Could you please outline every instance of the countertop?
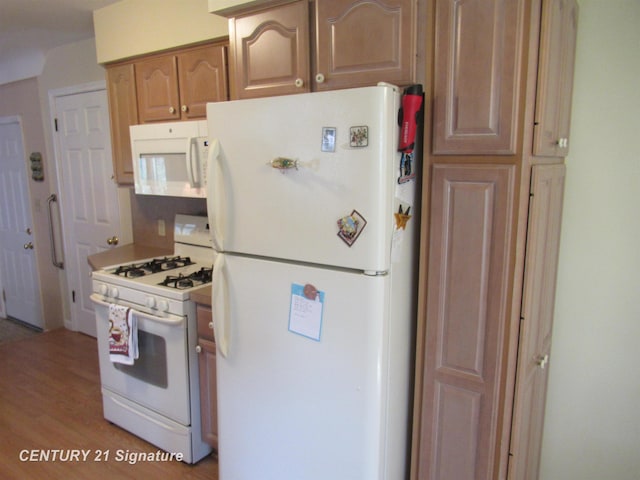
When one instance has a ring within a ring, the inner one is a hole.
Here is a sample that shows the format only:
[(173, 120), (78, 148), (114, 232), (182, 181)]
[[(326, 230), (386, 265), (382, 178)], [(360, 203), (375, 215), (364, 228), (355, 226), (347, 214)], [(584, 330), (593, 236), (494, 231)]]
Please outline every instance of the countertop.
[[(173, 254), (173, 250), (164, 248), (143, 246), (134, 244), (128, 244), (102, 252), (88, 256), (87, 260), (93, 271), (109, 266), (130, 263), (139, 260), (164, 256), (169, 256)], [(206, 285), (194, 291), (190, 295), (190, 299), (200, 304), (204, 305), (211, 306), (211, 285)]]

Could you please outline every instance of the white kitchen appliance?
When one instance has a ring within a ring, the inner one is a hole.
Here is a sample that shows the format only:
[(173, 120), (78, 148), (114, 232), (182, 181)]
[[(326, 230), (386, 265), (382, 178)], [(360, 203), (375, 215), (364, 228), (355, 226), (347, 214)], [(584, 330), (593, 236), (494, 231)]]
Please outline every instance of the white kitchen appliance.
[(205, 120), (191, 121), (147, 124), (130, 126), (130, 134), (134, 174), (135, 194), (201, 198), (205, 197), (207, 146), (207, 125)]
[(327, 480), (397, 480), (406, 478), (409, 445), (415, 286), (416, 181), (404, 155), (397, 152), (399, 92), (395, 86), (383, 84), (374, 87), (207, 104), (210, 143), (208, 211), (216, 258), (213, 275), (213, 318), (218, 351), (217, 366), (219, 449), (220, 480)]
[[(104, 418), (170, 453), (182, 453), (184, 462), (195, 463), (211, 451), (211, 447), (202, 441), (201, 435), (197, 345), (196, 308), (189, 296), (192, 291), (211, 282), (213, 252), (206, 217), (177, 215), (175, 221), (175, 246), (174, 255), (137, 261), (126, 265), (115, 265), (93, 272), (93, 284), (91, 299), (95, 305), (100, 373), (102, 388)], [(128, 306), (134, 310), (138, 324), (139, 357), (131, 366), (111, 362), (109, 352), (109, 304)]]

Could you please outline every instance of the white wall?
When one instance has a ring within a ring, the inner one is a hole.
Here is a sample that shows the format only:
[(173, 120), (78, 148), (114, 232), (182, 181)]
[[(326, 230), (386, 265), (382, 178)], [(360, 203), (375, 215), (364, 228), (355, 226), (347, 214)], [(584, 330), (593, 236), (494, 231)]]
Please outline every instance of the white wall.
[(567, 176), (557, 296), (540, 480), (638, 480), (640, 474), (640, 0), (579, 0), (580, 8), (570, 154), (567, 160)]
[(209, 13), (208, 0), (122, 0), (93, 12), (98, 64), (102, 64), (129, 57), (226, 36), (228, 35), (228, 19)]

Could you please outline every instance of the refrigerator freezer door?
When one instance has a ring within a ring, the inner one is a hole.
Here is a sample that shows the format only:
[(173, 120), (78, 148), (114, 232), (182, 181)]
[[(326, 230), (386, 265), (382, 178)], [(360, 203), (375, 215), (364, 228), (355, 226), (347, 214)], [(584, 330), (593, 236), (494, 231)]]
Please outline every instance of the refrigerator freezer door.
[(373, 271), (385, 271), (389, 268), (394, 208), (394, 195), (400, 159), (397, 149), (398, 132), (397, 119), (399, 96), (397, 88), (387, 85), (373, 87), (236, 101), (211, 103), (207, 107), (208, 130), (212, 147), (209, 169), (209, 212), (213, 231), (219, 231), (225, 251)]
[[(290, 479), (323, 480), (332, 479), (375, 480), (404, 478), (404, 455), (407, 435), (408, 369), (394, 377), (406, 376), (402, 388), (389, 388), (389, 361), (388, 302), (389, 276), (376, 277), (312, 267), (226, 255), (225, 264), (231, 315), (228, 355), (218, 357), (219, 467), (221, 480), (275, 480)], [(404, 428), (387, 427), (391, 411), (405, 420)], [(311, 292), (315, 305), (309, 305), (295, 293)], [(401, 455), (390, 455), (396, 445), (400, 446)]]

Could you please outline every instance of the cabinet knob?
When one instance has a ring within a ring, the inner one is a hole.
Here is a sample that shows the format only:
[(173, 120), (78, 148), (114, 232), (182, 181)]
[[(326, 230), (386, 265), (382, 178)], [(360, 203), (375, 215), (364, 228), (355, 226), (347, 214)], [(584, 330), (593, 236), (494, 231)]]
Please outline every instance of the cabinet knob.
[(183, 112), (187, 112), (188, 110), (188, 106), (186, 105), (182, 105), (181, 107), (181, 111)]
[(544, 369), (549, 360), (549, 355), (547, 354), (543, 356), (539, 356), (536, 361), (537, 365), (542, 369)]
[(174, 114), (175, 112), (176, 111), (174, 107), (169, 107), (169, 112), (170, 114)]
[(202, 349), (203, 348), (199, 345), (197, 345), (195, 349), (196, 351), (196, 353), (201, 353)]
[(209, 322), (208, 325), (208, 326), (212, 331), (214, 327), (213, 325), (213, 322)]
[(294, 83), (295, 87), (300, 88), (302, 88), (304, 85), (304, 80), (300, 78), (297, 78)]
[(316, 73), (315, 79), (317, 83), (323, 83), (325, 81), (325, 77), (322, 73), (318, 73), (317, 75)]

